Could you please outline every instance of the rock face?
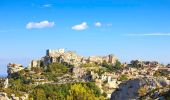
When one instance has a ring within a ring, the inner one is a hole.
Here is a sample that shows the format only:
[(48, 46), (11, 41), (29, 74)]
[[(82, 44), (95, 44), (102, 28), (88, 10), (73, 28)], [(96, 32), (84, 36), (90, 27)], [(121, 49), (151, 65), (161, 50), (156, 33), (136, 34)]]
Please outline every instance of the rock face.
[(9, 77), (11, 74), (12, 74), (22, 70), (23, 69), (24, 69), (22, 65), (20, 64), (13, 64), (9, 63), (7, 66), (7, 72)]
[(10, 100), (7, 95), (7, 93), (1, 92), (0, 93), (0, 100)]
[[(152, 91), (150, 90), (156, 89), (158, 87), (162, 87), (170, 85), (170, 81), (160, 77), (159, 78), (155, 78), (151, 77), (149, 78), (140, 78), (132, 80), (126, 81), (128, 82), (122, 83), (120, 84), (118, 89), (112, 93), (111, 98), (111, 100), (130, 100), (135, 99), (135, 100), (139, 98), (141, 96), (142, 92), (144, 92), (143, 94), (145, 95), (147, 93)], [(142, 87), (143, 89), (143, 91), (142, 90), (139, 94), (139, 92)]]
[(15, 96), (15, 94), (11, 94), (10, 99), (7, 94), (8, 93), (2, 92), (0, 92), (0, 100), (28, 100), (28, 94), (24, 94), (23, 96), (19, 97)]
[(4, 84), (4, 88), (8, 88), (9, 82), (8, 78), (6, 78)]

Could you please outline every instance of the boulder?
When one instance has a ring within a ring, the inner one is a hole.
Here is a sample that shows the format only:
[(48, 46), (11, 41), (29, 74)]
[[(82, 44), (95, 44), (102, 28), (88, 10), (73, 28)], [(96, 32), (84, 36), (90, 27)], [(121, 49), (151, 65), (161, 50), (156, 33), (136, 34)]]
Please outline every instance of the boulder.
[[(139, 78), (131, 80), (129, 80), (125, 82), (120, 84), (118, 89), (112, 93), (111, 98), (111, 100), (130, 100), (135, 99), (135, 100), (146, 94), (159, 87), (162, 87), (170, 85), (170, 82), (167, 80), (161, 77), (157, 78), (153, 77), (145, 77), (143, 78)], [(139, 92), (141, 88), (143, 88), (142, 92), (139, 93)], [(142, 93), (143, 92), (145, 93)]]

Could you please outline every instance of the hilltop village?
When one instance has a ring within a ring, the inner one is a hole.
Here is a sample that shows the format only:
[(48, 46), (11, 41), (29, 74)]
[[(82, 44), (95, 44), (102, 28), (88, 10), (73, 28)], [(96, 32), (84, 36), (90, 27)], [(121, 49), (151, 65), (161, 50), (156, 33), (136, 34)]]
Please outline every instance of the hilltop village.
[[(75, 52), (70, 51), (66, 51), (63, 49), (54, 50), (48, 49), (45, 56), (38, 60), (32, 60), (28, 66), (29, 67), (24, 67), (20, 64), (10, 63), (7, 66), (8, 77), (0, 80), (1, 84), (0, 88), (0, 100), (41, 100), (40, 98), (46, 98), (42, 100), (92, 100), (92, 99), (99, 100), (105, 100), (109, 99), (113, 100), (146, 99), (152, 98), (157, 99), (163, 98), (165, 99), (170, 97), (166, 95), (170, 92), (170, 65), (164, 65), (159, 63), (155, 61), (145, 61), (133, 60), (129, 63), (121, 63), (118, 58), (111, 54), (104, 56), (94, 56), (84, 57), (79, 55)], [(68, 88), (66, 90), (60, 87)], [(87, 92), (81, 92), (85, 90)], [(51, 90), (48, 88), (53, 88)], [(79, 88), (80, 90), (75, 89)], [(49, 90), (48, 92), (45, 90)]]

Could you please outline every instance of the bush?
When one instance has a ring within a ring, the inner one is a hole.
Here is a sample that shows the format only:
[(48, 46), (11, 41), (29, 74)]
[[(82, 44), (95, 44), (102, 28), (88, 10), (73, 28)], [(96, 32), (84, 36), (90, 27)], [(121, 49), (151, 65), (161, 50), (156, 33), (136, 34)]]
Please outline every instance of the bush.
[(144, 96), (147, 92), (147, 88), (143, 86), (139, 88), (138, 92), (139, 96)]
[(115, 69), (121, 69), (121, 62), (117, 60), (116, 61), (116, 62), (114, 66)]
[(81, 64), (80, 67), (99, 67), (97, 64), (93, 63), (84, 63), (86, 64)]
[(120, 76), (119, 79), (120, 81), (124, 81), (128, 80), (128, 76), (124, 74)]
[[(103, 96), (101, 94), (100, 89), (94, 84), (96, 83), (88, 82), (86, 83), (78, 83), (74, 84), (68, 83), (70, 84), (55, 85), (51, 85), (47, 84), (43, 85), (40, 85), (35, 88), (34, 87), (32, 94), (31, 92), (29, 97), (37, 100), (37, 98), (41, 98), (43, 97), (44, 99), (53, 100), (71, 100), (69, 99), (78, 100), (93, 100), (91, 99), (98, 100), (104, 100)], [(37, 93), (38, 92), (40, 93)]]
[(51, 63), (53, 64), (49, 64), (47, 68), (47, 72), (49, 72), (53, 74), (56, 73), (56, 74), (65, 73), (68, 71), (68, 67), (60, 63)]
[(101, 65), (106, 68), (107, 68), (108, 73), (109, 72), (112, 72), (118, 70), (119, 70), (123, 67), (121, 67), (121, 62), (117, 60), (116, 61), (115, 65), (108, 63), (104, 60)]
[(47, 79), (53, 81), (51, 80), (55, 81), (58, 81), (56, 77), (60, 76), (69, 72), (69, 68), (66, 66), (60, 63), (51, 63), (53, 64), (49, 64), (46, 69), (46, 71), (45, 69), (43, 74), (46, 76)]

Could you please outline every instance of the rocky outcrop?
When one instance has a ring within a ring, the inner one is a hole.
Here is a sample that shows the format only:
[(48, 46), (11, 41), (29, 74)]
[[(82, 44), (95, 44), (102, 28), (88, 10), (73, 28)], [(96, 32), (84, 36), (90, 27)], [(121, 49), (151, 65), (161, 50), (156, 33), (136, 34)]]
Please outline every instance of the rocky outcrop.
[(11, 96), (10, 100), (28, 100), (28, 94), (23, 94), (23, 96), (18, 97), (14, 94), (11, 94)]
[(4, 88), (8, 88), (9, 84), (9, 81), (7, 77), (4, 82)]
[(20, 64), (16, 64), (12, 63), (14, 64), (9, 63), (7, 66), (7, 70), (8, 76), (9, 76), (14, 73), (15, 73), (24, 69), (22, 65)]
[(28, 94), (22, 94), (24, 95), (19, 97), (15, 96), (15, 94), (11, 94), (10, 99), (7, 94), (8, 93), (2, 92), (0, 92), (0, 100), (28, 100)]
[(1, 92), (0, 93), (0, 100), (10, 100), (7, 95), (7, 93)]
[(81, 78), (84, 77), (82, 76), (86, 74), (86, 73), (85, 69), (79, 67), (75, 67), (74, 66), (73, 71), (75, 78)]
[(112, 93), (111, 98), (111, 100), (126, 100), (139, 99), (140, 97), (145, 95), (153, 90), (157, 88), (164, 87), (170, 85), (170, 81), (165, 78), (161, 77), (157, 78), (153, 77), (143, 77), (145, 78), (140, 78), (126, 81), (126, 82), (120, 84), (118, 89)]

